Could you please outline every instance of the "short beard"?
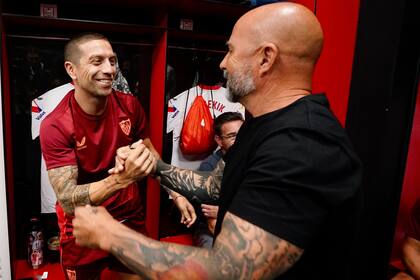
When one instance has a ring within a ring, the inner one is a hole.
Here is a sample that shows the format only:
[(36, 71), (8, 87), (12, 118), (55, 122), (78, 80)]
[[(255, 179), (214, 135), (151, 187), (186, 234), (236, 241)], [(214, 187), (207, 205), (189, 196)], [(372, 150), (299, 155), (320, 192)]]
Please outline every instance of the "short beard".
[(226, 70), (224, 70), (224, 76), (227, 80), (227, 85), (228, 93), (227, 97), (229, 101), (234, 102), (238, 102), (243, 97), (247, 95), (255, 89), (255, 85), (253, 79), (250, 67), (245, 67), (236, 73), (228, 74)]

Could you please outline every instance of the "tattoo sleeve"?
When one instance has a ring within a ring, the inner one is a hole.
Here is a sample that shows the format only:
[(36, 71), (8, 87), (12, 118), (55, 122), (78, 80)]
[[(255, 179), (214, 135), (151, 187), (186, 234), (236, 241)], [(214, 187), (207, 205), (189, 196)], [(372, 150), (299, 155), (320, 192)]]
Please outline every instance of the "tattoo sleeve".
[(69, 214), (73, 213), (76, 206), (90, 204), (89, 193), (89, 188), (90, 184), (78, 185), (77, 186), (78, 170), (77, 166), (65, 166), (48, 170), (49, 178), (55, 192), (58, 200), (65, 213)]
[(303, 250), (228, 212), (225, 217), (221, 233), (218, 237), (212, 250), (169, 243), (158, 242), (140, 235), (129, 229), (119, 224), (120, 230), (108, 230), (110, 235), (108, 249), (120, 260), (136, 273), (146, 279), (253, 279), (271, 279), (283, 273), (296, 263), (302, 254)]
[(223, 172), (225, 163), (224, 165), (223, 159), (219, 161), (216, 167), (212, 172), (199, 171), (195, 171), (174, 167), (158, 159), (156, 175), (160, 176), (161, 184), (163, 187), (171, 189), (183, 195), (190, 201), (194, 201), (200, 203), (214, 203), (218, 201)]

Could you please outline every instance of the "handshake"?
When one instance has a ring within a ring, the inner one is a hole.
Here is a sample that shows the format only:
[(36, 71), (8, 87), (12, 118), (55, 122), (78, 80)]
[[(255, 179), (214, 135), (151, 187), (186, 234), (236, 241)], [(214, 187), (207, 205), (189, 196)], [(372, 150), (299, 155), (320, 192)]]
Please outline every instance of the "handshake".
[(131, 183), (138, 181), (151, 174), (155, 174), (156, 170), (157, 159), (158, 155), (153, 153), (143, 142), (143, 140), (138, 140), (138, 141), (128, 146), (121, 147), (117, 151), (115, 159), (115, 166), (107, 171), (108, 173), (114, 176), (116, 181), (124, 187), (128, 186)]

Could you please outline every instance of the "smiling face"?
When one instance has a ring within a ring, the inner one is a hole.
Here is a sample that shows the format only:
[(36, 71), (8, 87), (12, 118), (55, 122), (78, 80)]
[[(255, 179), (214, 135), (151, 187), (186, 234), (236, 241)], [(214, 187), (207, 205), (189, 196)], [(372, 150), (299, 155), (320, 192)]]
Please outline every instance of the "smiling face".
[(112, 91), (112, 82), (116, 73), (116, 57), (110, 44), (107, 40), (101, 39), (96, 39), (83, 42), (78, 45), (78, 54), (72, 63), (71, 61), (65, 61), (65, 66), (68, 73), (72, 78), (77, 90), (84, 94), (99, 97), (104, 97), (109, 95)]

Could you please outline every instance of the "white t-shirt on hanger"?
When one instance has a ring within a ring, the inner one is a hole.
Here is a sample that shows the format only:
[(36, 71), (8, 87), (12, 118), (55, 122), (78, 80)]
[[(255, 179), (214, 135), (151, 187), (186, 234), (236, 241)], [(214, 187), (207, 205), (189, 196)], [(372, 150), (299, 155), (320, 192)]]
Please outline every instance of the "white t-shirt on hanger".
[[(61, 101), (74, 87), (70, 82), (61, 86), (55, 88), (32, 100), (32, 108), (31, 112), (32, 116), (32, 139), (38, 138), (41, 123), (50, 112), (52, 112)], [(50, 183), (44, 159), (41, 154), (41, 170), (40, 174), (41, 178), (41, 213), (55, 213), (56, 196), (54, 191)]]
[(213, 86), (199, 85), (190, 89), (189, 90), (189, 94), (187, 106), (186, 105), (188, 93), (188, 90), (181, 93), (169, 100), (168, 104), (167, 127), (167, 133), (173, 132), (171, 165), (178, 166), (176, 167), (191, 169), (195, 170), (198, 169), (200, 164), (203, 159), (199, 159), (183, 155), (180, 149), (179, 144), (180, 136), (183, 124), (184, 113), (186, 109), (185, 118), (195, 98), (200, 93), (208, 105), (212, 116), (216, 117), (225, 112), (240, 112), (243, 116), (245, 112), (244, 106), (239, 103), (230, 102), (227, 98), (227, 89), (220, 86)]

